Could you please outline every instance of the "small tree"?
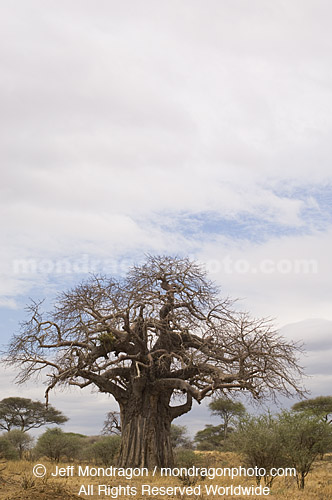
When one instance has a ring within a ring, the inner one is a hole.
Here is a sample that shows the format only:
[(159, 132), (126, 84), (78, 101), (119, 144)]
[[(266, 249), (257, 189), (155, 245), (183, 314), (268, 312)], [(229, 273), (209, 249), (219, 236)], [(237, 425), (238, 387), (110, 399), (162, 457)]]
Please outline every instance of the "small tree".
[(24, 458), (23, 457), (24, 452), (28, 450), (32, 447), (33, 439), (32, 437), (25, 432), (22, 431), (17, 429), (15, 429), (8, 432), (7, 433), (4, 437), (9, 441), (18, 452), (19, 456), (20, 459)]
[(74, 460), (83, 456), (84, 456), (84, 450), (87, 445), (88, 440), (88, 436), (78, 433), (68, 432), (64, 433), (68, 444), (64, 454), (68, 460)]
[(113, 435), (111, 436), (106, 436), (99, 439), (94, 443), (90, 446), (88, 451), (89, 455), (93, 457), (96, 462), (108, 466), (113, 464), (119, 451), (121, 442), (121, 437), (117, 435)]
[[(274, 477), (268, 473), (273, 468), (281, 467), (285, 465), (284, 458), (280, 445), (280, 437), (279, 433), (278, 420), (270, 414), (257, 416), (247, 416), (241, 419), (237, 432), (234, 433), (231, 438), (235, 449), (241, 453), (244, 457), (246, 466), (261, 469), (265, 469), (267, 473), (263, 477), (264, 482), (267, 486), (271, 487)], [(262, 476), (257, 475), (256, 480), (259, 485)]]
[(221, 397), (216, 399), (209, 403), (209, 407), (213, 415), (218, 415), (222, 419), (223, 427), (223, 438), (226, 439), (228, 434), (229, 427), (231, 422), (238, 418), (243, 417), (246, 411), (244, 405), (240, 402), (233, 401), (230, 399)]
[(328, 423), (332, 423), (332, 396), (320, 396), (315, 398), (304, 400), (297, 403), (292, 406), (292, 410), (296, 412), (304, 412), (310, 415), (313, 415), (319, 418)]
[(326, 452), (331, 443), (332, 437), (332, 431), (330, 426), (319, 418), (314, 416), (310, 416), (302, 412), (297, 413), (285, 411), (279, 416), (279, 440), (283, 455), (289, 464), (296, 469), (297, 475), (297, 484), (299, 489), (304, 489), (305, 483), (305, 479), (312, 467), (314, 461), (318, 455)]
[(73, 441), (71, 433), (67, 434), (63, 432), (60, 428), (48, 428), (38, 439), (37, 444), (35, 448), (35, 452), (40, 456), (45, 456), (51, 460), (58, 462), (62, 456), (63, 457), (71, 458), (73, 453)]
[(187, 427), (185, 426), (181, 426), (173, 424), (171, 426), (171, 439), (172, 447), (175, 448), (192, 448), (192, 443), (190, 439), (187, 434)]
[(13, 428), (17, 428), (23, 432), (33, 428), (38, 428), (49, 423), (61, 424), (69, 420), (61, 412), (50, 405), (47, 407), (39, 401), (33, 401), (30, 399), (18, 397), (9, 397), (0, 401), (0, 428), (10, 432)]
[(0, 436), (0, 459), (11, 460), (15, 460), (19, 458), (19, 454), (18, 451), (13, 445), (4, 435)]

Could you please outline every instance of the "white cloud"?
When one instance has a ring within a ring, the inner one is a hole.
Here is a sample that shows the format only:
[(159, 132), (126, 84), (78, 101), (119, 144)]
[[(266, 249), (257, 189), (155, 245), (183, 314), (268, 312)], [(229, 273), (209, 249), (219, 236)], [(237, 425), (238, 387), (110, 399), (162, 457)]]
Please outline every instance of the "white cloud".
[[(328, 193), (331, 185), (331, 82), (330, 56), (332, 45), (330, 22), (331, 6), (325, 1), (267, 2), (260, 0), (229, 2), (190, 0), (159, 2), (152, 0), (99, 1), (73, 0), (51, 2), (15, 0), (0, 5), (1, 108), (0, 137), (2, 156), (0, 198), (2, 246), (0, 250), (0, 306), (13, 311), (35, 293), (52, 298), (58, 289), (73, 284), (77, 275), (41, 272), (44, 263), (99, 261), (123, 268), (126, 261), (141, 260), (144, 252), (189, 254), (211, 265), (230, 258), (233, 270), (211, 273), (226, 294), (243, 297), (242, 305), (257, 315), (275, 316), (277, 325), (313, 317), (331, 319), (331, 198)], [(283, 272), (287, 264), (300, 260), (315, 261), (317, 272)], [(15, 273), (16, 260), (33, 258), (39, 268), (32, 274)], [(260, 265), (267, 260), (275, 266), (274, 272), (262, 272)], [(318, 354), (312, 355), (312, 367), (318, 367)], [(320, 374), (325, 391), (329, 375)], [(4, 326), (3, 338), (10, 334)], [(250, 268), (243, 273), (243, 262)]]
[(272, 238), (260, 243), (253, 241), (240, 239), (236, 241), (220, 237), (211, 242), (203, 243), (199, 254), (200, 258), (212, 272), (211, 277), (220, 284), (224, 293), (243, 298), (242, 306), (254, 312), (258, 316), (264, 315), (276, 318), (279, 327), (284, 323), (298, 321), (310, 317), (320, 317), (332, 320), (330, 304), (332, 299), (330, 290), (332, 238), (331, 229), (325, 232), (317, 232), (307, 235), (288, 236), (284, 235)]

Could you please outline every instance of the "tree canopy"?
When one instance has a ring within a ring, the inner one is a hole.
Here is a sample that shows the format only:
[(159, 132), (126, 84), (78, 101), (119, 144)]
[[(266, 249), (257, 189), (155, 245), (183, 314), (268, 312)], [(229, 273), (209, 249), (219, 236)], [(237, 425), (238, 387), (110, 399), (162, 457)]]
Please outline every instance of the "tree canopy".
[(24, 432), (34, 428), (38, 428), (49, 423), (61, 424), (69, 420), (61, 412), (50, 405), (47, 406), (39, 401), (32, 401), (31, 399), (18, 397), (9, 397), (0, 401), (0, 428), (9, 432), (14, 428), (16, 428)]
[[(46, 369), (49, 379), (46, 395), (57, 385), (69, 384), (80, 387), (95, 386), (102, 392), (112, 394), (120, 405), (122, 436), (120, 463), (134, 466), (172, 464), (170, 425), (173, 419), (189, 411), (194, 398), (197, 402), (219, 390), (226, 392), (241, 390), (248, 391), (255, 399), (278, 392), (288, 394), (300, 391), (298, 377), (301, 373), (297, 360), (299, 345), (280, 336), (269, 320), (251, 318), (248, 313), (235, 311), (233, 302), (228, 298), (221, 298), (219, 288), (208, 279), (206, 272), (200, 265), (186, 258), (163, 256), (149, 256), (143, 265), (132, 267), (124, 279), (95, 276), (59, 296), (52, 312), (44, 313), (41, 303), (32, 302), (29, 307), (30, 316), (22, 326), (21, 332), (14, 336), (8, 348), (7, 362), (19, 368), (18, 382), (22, 382)], [(173, 396), (181, 394), (186, 400), (175, 406)]]
[(193, 440), (197, 443), (197, 449), (203, 451), (220, 450), (223, 448), (224, 440), (224, 425), (222, 424), (215, 426), (208, 424), (205, 428), (197, 432)]
[(60, 458), (65, 457), (67, 460), (73, 457), (78, 450), (82, 445), (83, 438), (81, 435), (72, 433), (65, 433), (59, 428), (48, 428), (43, 434), (39, 436), (35, 450), (36, 454), (39, 456), (45, 456), (54, 461), (59, 462)]
[(286, 465), (288, 463), (296, 469), (296, 475), (298, 487), (303, 490), (305, 483), (305, 479), (312, 467), (314, 461), (318, 455), (322, 455), (328, 451), (331, 446), (332, 438), (331, 427), (326, 422), (315, 416), (310, 416), (304, 412), (295, 412), (283, 411), (279, 417), (279, 445), (283, 451)]
[(22, 459), (23, 457), (24, 452), (32, 447), (33, 439), (29, 434), (25, 432), (18, 429), (14, 429), (6, 433), (3, 437), (8, 440), (11, 444), (17, 451), (19, 455), (19, 458)]
[(186, 426), (182, 426), (173, 424), (171, 426), (171, 437), (172, 447), (174, 448), (178, 447), (179, 448), (190, 448), (194, 447), (192, 442), (187, 434), (188, 430)]
[(209, 407), (212, 413), (221, 417), (223, 424), (223, 436), (225, 440), (227, 437), (228, 431), (231, 421), (244, 415), (246, 411), (244, 406), (241, 402), (237, 401), (233, 401), (227, 398), (219, 398), (221, 397), (215, 399), (209, 403)]
[(328, 423), (332, 423), (332, 396), (318, 396), (318, 397), (305, 400), (299, 402), (293, 405), (292, 408), (295, 412), (305, 412), (312, 415), (319, 417), (323, 420)]
[[(274, 416), (270, 414), (255, 416), (247, 415), (240, 419), (237, 431), (232, 434), (231, 440), (233, 449), (243, 454), (246, 466), (261, 468), (268, 472), (264, 476), (264, 482), (270, 487), (276, 476), (270, 474), (272, 468), (293, 468), (299, 490), (305, 487), (305, 479), (312, 468), (313, 463), (319, 455), (323, 454), (331, 448), (332, 433), (331, 426), (320, 418), (306, 412), (283, 411)], [(257, 482), (262, 479), (258, 475)]]
[(236, 432), (232, 434), (231, 439), (234, 450), (240, 452), (244, 458), (244, 462), (247, 467), (257, 467), (257, 471), (264, 469), (268, 472), (264, 476), (256, 475), (256, 480), (258, 484), (263, 477), (265, 484), (271, 487), (274, 477), (270, 474), (271, 468), (285, 467), (286, 463), (282, 451), (280, 444), (280, 437), (278, 429), (278, 417), (274, 417), (269, 413), (256, 416), (246, 415), (241, 418)]

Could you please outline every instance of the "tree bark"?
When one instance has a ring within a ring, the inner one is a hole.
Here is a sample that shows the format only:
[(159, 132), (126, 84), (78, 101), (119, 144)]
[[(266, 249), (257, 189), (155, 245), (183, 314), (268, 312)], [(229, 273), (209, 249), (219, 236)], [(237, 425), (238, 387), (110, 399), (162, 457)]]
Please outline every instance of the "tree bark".
[(118, 462), (118, 466), (123, 467), (172, 467), (174, 462), (170, 436), (170, 430), (172, 418), (171, 409), (169, 405), (170, 396), (167, 391), (154, 393), (147, 386), (140, 395), (136, 395), (132, 394), (128, 399), (126, 404), (120, 403), (121, 414), (122, 438), (120, 452)]
[(306, 473), (303, 471), (302, 471), (298, 473), (296, 477), (298, 489), (303, 490), (305, 486), (305, 481)]

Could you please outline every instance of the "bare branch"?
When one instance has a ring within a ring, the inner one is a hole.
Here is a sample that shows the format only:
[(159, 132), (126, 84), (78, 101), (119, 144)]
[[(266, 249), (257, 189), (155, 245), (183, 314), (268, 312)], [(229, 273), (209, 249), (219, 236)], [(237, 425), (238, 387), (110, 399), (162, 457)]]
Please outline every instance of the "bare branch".
[(111, 393), (123, 406), (133, 395), (137, 398), (146, 391), (167, 391), (168, 398), (175, 391), (180, 390), (187, 394), (188, 399), (182, 410), (191, 406), (192, 397), (198, 401), (218, 390), (246, 390), (256, 399), (265, 395), (301, 393), (298, 381), (302, 372), (296, 360), (302, 346), (287, 341), (275, 332), (271, 321), (264, 319), (253, 319), (246, 313), (238, 313), (233, 310), (234, 301), (220, 297), (218, 288), (208, 280), (205, 271), (197, 264), (188, 259), (150, 256), (145, 264), (133, 267), (126, 278), (120, 282), (112, 278), (93, 276), (86, 282), (60, 295), (53, 311), (46, 314), (42, 312), (42, 303), (32, 302), (28, 309), (30, 316), (22, 326), (21, 333), (13, 337), (7, 351), (6, 362), (19, 368), (18, 381), (23, 382), (45, 370), (51, 377), (45, 395), (58, 384), (67, 384), (82, 387), (95, 384), (100, 391)]

